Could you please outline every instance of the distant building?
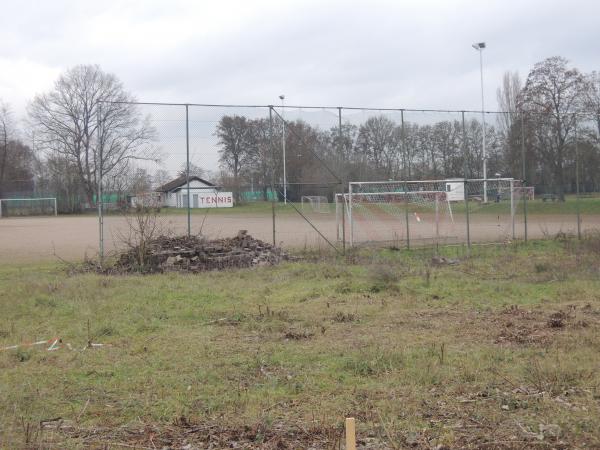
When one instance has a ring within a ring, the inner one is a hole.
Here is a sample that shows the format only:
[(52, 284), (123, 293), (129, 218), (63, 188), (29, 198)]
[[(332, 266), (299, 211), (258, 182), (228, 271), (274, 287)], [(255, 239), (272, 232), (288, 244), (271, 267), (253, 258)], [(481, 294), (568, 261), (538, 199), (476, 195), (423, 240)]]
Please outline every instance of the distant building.
[[(187, 208), (189, 203), (189, 208), (212, 208), (233, 207), (233, 193), (220, 191), (220, 187), (210, 182), (195, 176), (189, 176), (189, 199), (188, 196), (188, 187), (186, 176), (183, 175), (159, 187), (153, 193), (142, 195), (146, 199), (151, 198), (155, 201), (162, 207)], [(139, 203), (142, 196), (136, 196), (131, 199), (132, 206), (136, 206)]]

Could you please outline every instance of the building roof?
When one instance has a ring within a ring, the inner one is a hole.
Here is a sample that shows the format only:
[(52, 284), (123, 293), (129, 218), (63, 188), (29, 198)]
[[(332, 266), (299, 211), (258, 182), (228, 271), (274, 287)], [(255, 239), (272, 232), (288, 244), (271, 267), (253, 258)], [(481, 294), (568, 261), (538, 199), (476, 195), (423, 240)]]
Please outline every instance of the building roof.
[[(156, 189), (157, 192), (170, 192), (175, 190), (185, 185), (187, 181), (186, 175), (183, 175), (161, 186)], [(217, 187), (216, 185), (199, 177), (195, 176), (190, 176), (188, 181), (196, 181), (200, 182), (204, 184), (208, 187)]]

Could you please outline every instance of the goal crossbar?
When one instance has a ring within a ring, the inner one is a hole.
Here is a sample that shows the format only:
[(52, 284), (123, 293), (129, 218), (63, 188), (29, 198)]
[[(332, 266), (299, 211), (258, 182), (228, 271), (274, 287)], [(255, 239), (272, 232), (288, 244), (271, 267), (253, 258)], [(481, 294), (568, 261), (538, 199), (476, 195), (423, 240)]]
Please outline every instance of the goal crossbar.
[(326, 196), (302, 196), (301, 201), (302, 209), (305, 210), (305, 205), (308, 204), (310, 205), (312, 211), (315, 212), (324, 213), (329, 212), (329, 206), (328, 201)]
[(335, 196), (344, 196), (347, 198), (356, 198), (374, 196), (382, 196), (386, 195), (391, 196), (412, 196), (410, 195), (418, 196), (420, 195), (425, 196), (430, 195), (432, 196), (437, 195), (445, 200), (446, 194), (447, 193), (443, 191), (436, 190), (434, 191), (392, 191), (370, 192), (361, 192), (345, 193), (343, 194), (339, 193)]

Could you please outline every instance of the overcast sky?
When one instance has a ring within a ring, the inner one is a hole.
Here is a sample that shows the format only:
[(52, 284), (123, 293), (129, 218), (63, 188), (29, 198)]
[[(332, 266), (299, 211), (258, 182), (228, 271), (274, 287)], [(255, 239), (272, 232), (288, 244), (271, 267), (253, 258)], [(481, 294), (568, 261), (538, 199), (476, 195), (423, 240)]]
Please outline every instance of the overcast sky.
[(583, 71), (600, 69), (598, 47), (600, 28), (597, 24), (600, 2), (575, 0), (466, 1), (308, 1), (231, 1), (217, 0), (195, 1), (81, 1), (11, 1), (3, 0), (0, 23), (0, 96), (21, 115), (27, 102), (37, 93), (51, 88), (57, 74), (74, 65), (94, 63), (117, 75), (140, 101), (261, 104), (278, 103), (277, 95), (285, 93), (289, 104), (471, 109), (480, 108), (479, 58), (471, 43), (485, 40), (488, 46), (484, 53), (486, 109), (496, 109), (495, 92), (504, 71), (519, 71), (523, 78), (534, 63), (552, 55), (563, 55)]

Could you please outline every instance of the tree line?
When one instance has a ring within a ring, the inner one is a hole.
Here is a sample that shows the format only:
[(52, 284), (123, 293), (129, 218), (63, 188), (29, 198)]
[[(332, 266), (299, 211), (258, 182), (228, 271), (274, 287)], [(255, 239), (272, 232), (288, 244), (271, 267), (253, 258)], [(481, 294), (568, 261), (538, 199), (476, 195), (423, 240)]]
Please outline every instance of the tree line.
[[(419, 180), (457, 178), (484, 178), (482, 135), (486, 135), (487, 178), (510, 177), (523, 180), (530, 186), (535, 186), (538, 193), (553, 193), (563, 200), (565, 195), (576, 191), (577, 169), (581, 191), (599, 191), (600, 180), (600, 77), (597, 73), (583, 74), (578, 69), (569, 67), (568, 60), (553, 56), (535, 65), (523, 85), (517, 73), (506, 73), (496, 95), (501, 113), (485, 114), (486, 126), (480, 114), (468, 114), (464, 126), (459, 113), (452, 119), (417, 122), (409, 120), (401, 121), (385, 113), (375, 114), (359, 124), (347, 122), (325, 130), (301, 120), (285, 122), (285, 138), (288, 197), (297, 201), (301, 195), (332, 195), (341, 189), (326, 184), (335, 180), (350, 181)], [(265, 177), (265, 167), (271, 167), (277, 175), (273, 181), (278, 191), (282, 192), (282, 135), (284, 128), (279, 115), (274, 119), (270, 155), (265, 135), (266, 119), (251, 120), (241, 116), (224, 116), (216, 127), (222, 166), (229, 176), (228, 185), (234, 190), (248, 184), (248, 179), (261, 180), (264, 188), (272, 181)], [(332, 177), (331, 170), (338, 176)]]
[[(234, 114), (221, 116), (213, 132), (221, 171), (214, 172), (192, 165), (191, 172), (232, 190), (240, 198), (244, 190), (260, 191), (266, 200), (271, 186), (281, 194), (283, 185), (282, 139), (285, 131), (287, 188), (289, 200), (298, 200), (303, 195), (334, 195), (349, 181), (442, 179), (462, 177), (481, 178), (483, 165), (482, 134), (486, 134), (488, 179), (498, 175), (523, 179), (539, 193), (554, 193), (561, 197), (575, 191), (578, 177), (582, 191), (598, 191), (600, 186), (600, 75), (595, 72), (584, 74), (562, 57), (552, 57), (535, 64), (524, 81), (515, 73), (506, 73), (497, 92), (498, 109), (507, 112), (487, 115), (485, 128), (480, 114), (469, 114), (463, 125), (460, 114), (446, 120), (399, 121), (397, 115), (374, 113), (359, 123), (344, 121), (340, 126), (322, 128), (301, 120), (283, 121), (274, 110), (272, 121), (267, 117), (254, 119)], [(161, 161), (160, 135), (152, 116), (143, 116), (117, 76), (103, 72), (99, 66), (77, 66), (61, 74), (51, 91), (36, 96), (29, 104), (24, 122), (16, 121), (10, 106), (0, 101), (0, 198), (41, 195), (58, 197), (61, 212), (76, 212), (95, 205), (98, 199), (98, 178), (103, 177), (103, 192), (123, 194), (146, 192), (171, 180), (176, 174)], [(149, 161), (160, 168), (150, 174), (143, 163)], [(187, 173), (185, 165), (178, 169), (178, 175)]]

